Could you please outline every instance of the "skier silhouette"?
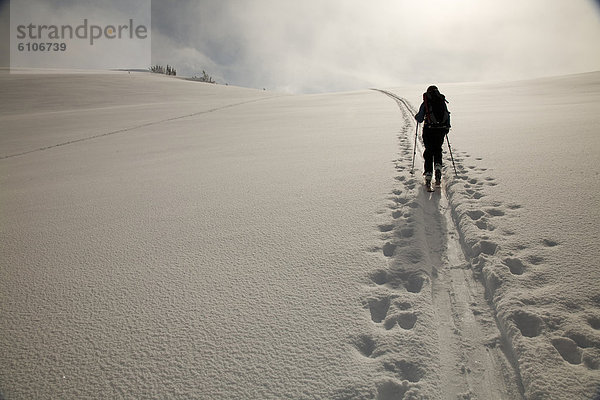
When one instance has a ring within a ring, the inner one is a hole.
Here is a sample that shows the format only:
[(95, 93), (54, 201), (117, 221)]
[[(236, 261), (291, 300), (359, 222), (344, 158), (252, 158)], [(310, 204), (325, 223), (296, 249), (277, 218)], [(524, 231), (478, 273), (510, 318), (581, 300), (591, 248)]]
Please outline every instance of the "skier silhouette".
[(443, 161), (442, 160), (442, 147), (445, 137), (448, 133), (450, 128), (450, 114), (447, 108), (446, 103), (445, 96), (441, 94), (436, 86), (429, 86), (427, 90), (423, 95), (423, 101), (415, 118), (420, 123), (424, 122), (422, 138), (425, 148), (423, 155), (424, 159), (424, 168), (426, 184), (430, 186), (434, 169), (435, 173), (436, 185), (441, 183)]

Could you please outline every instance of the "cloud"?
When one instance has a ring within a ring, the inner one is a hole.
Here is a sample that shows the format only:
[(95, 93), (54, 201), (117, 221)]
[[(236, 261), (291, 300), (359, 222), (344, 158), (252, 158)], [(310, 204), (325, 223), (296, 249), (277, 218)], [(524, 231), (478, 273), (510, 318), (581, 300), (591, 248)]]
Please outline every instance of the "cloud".
[[(302, 2), (281, 0), (230, 0), (217, 2), (207, 1), (177, 1), (178, 6), (155, 2), (153, 9), (154, 32), (171, 40), (168, 45), (175, 48), (197, 50), (177, 52), (159, 45), (153, 48), (154, 59), (167, 61), (166, 55), (176, 58), (171, 62), (184, 64), (183, 73), (203, 68), (229, 82), (242, 85), (305, 92), (362, 88), (372, 85), (387, 85), (411, 82), (468, 81), (494, 79), (510, 79), (593, 70), (600, 64), (600, 50), (595, 42), (600, 35), (600, 21), (593, 2), (582, 0), (566, 2), (559, 0), (499, 1), (481, 0), (422, 0), (418, 2), (404, 0), (376, 0), (369, 2), (354, 0), (306, 0)], [(161, 39), (157, 43), (168, 43)]]
[[(313, 92), (358, 89), (373, 86), (389, 86), (402, 84), (515, 79), (597, 70), (600, 63), (600, 48), (596, 43), (600, 33), (600, 14), (597, 0), (504, 0), (371, 0), (219, 0), (153, 0), (152, 5), (152, 63), (175, 65), (180, 75), (193, 75), (205, 70), (222, 83), (295, 92)], [(44, 0), (48, 12), (62, 13), (75, 6), (99, 4), (91, 0)]]

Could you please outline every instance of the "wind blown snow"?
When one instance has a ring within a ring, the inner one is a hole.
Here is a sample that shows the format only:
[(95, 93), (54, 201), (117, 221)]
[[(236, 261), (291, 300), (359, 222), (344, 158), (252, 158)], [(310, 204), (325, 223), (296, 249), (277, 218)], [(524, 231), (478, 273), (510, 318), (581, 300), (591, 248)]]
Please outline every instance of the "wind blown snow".
[(0, 75), (0, 249), (2, 256), (0, 268), (0, 399), (94, 398), (403, 399), (591, 399), (600, 387), (600, 274), (598, 270), (600, 155), (600, 72), (522, 82), (438, 85), (450, 102), (453, 124), (450, 137), (457, 175), (447, 152), (443, 188), (431, 194), (422, 189), (420, 145), (417, 141), (415, 172), (411, 172), (416, 125), (412, 117), (426, 86), (300, 96), (205, 84), (141, 73)]

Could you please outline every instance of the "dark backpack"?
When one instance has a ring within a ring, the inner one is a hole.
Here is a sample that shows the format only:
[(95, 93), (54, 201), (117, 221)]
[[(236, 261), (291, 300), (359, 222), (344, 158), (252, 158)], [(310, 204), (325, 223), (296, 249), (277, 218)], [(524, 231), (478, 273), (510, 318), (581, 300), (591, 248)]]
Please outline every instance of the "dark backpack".
[(423, 94), (423, 99), (425, 106), (425, 122), (428, 127), (433, 128), (449, 128), (449, 112), (446, 103), (445, 96), (436, 90), (429, 90)]

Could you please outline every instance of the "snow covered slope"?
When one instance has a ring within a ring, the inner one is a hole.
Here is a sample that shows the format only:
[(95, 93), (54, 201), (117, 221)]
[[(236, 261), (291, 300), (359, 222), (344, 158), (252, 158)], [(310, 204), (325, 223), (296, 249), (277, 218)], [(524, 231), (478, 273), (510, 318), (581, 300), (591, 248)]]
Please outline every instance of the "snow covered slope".
[[(498, 313), (498, 322), (520, 371), (527, 399), (591, 398), (600, 385), (600, 278), (598, 245), (600, 237), (600, 137), (600, 72), (570, 76), (509, 83), (444, 85), (440, 87), (448, 97), (453, 114), (453, 130), (450, 135), (458, 165), (459, 177), (451, 180), (447, 189), (465, 252), (472, 269), (484, 279), (489, 298)], [(422, 90), (407, 88), (394, 91), (418, 104)], [(445, 176), (453, 176), (448, 168)]]
[(600, 277), (597, 270), (598, 214), (600, 73), (519, 83), (440, 85), (453, 111), (452, 144), (460, 176), (454, 177), (447, 163), (443, 190), (430, 194), (422, 191), (420, 173), (410, 174), (415, 126), (411, 114), (418, 105), (422, 87), (302, 96), (285, 96), (270, 92), (203, 84), (141, 73), (101, 75), (0, 75), (0, 254), (0, 362), (0, 396), (9, 399), (91, 398), (318, 399), (590, 398), (600, 383)]
[[(2, 124), (2, 189), (1, 350), (3, 366), (0, 381), (5, 398), (160, 397), (199, 398), (329, 398), (356, 376), (364, 377), (352, 344), (365, 318), (359, 293), (370, 265), (375, 263), (367, 249), (376, 238), (374, 216), (384, 203), (392, 180), (398, 118), (395, 105), (375, 92), (299, 97), (189, 82), (141, 74), (117, 76), (2, 76), (4, 110)], [(25, 108), (30, 99), (41, 106)]]
[[(481, 270), (504, 332), (509, 339), (518, 362), (528, 398), (590, 398), (600, 386), (600, 253), (600, 164), (600, 73), (500, 85), (485, 85), (475, 92), (457, 90), (454, 97), (456, 114), (465, 114), (464, 122), (456, 122), (455, 144), (462, 151), (463, 177), (450, 187), (451, 201), (454, 205), (467, 253), (475, 270)], [(492, 123), (486, 123), (486, 113), (495, 116)]]

